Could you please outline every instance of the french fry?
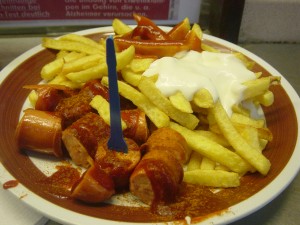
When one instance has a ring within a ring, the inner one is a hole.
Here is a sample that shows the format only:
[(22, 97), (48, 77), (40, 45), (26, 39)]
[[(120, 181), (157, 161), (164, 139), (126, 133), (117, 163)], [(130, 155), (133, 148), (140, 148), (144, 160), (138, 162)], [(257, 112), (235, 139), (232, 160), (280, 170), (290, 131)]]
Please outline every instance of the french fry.
[(172, 119), (176, 121), (182, 125), (190, 129), (194, 129), (198, 124), (199, 120), (195, 115), (183, 112), (174, 107), (170, 101), (161, 93), (159, 89), (157, 89), (153, 81), (147, 77), (143, 76), (138, 86), (138, 87), (145, 96), (155, 105), (165, 113)]
[[(265, 127), (261, 127), (263, 128), (256, 128), (256, 129), (258, 133), (259, 138), (262, 139), (269, 141), (272, 141), (273, 139), (273, 135), (271, 131), (267, 128)], [(235, 128), (236, 129), (240, 132), (244, 129), (245, 129), (250, 125), (238, 123), (233, 123), (233, 124)]]
[(233, 123), (236, 123), (248, 125), (256, 128), (260, 128), (264, 127), (265, 123), (266, 122), (262, 119), (255, 119), (251, 118), (251, 117), (236, 113), (232, 113), (231, 118), (230, 118)]
[(42, 45), (43, 47), (52, 49), (61, 50), (71, 51), (82, 52), (88, 54), (99, 54), (99, 49), (95, 48), (94, 47), (83, 43), (71, 41), (60, 40), (49, 38), (43, 38), (42, 41)]
[(219, 170), (204, 170), (198, 169), (200, 170), (185, 171), (183, 181), (189, 183), (207, 186), (222, 188), (234, 187), (238, 187), (240, 185), (240, 181), (239, 174), (237, 173)]
[(247, 68), (248, 69), (250, 70), (254, 67), (255, 63), (255, 62), (250, 60), (243, 54), (239, 52), (234, 52), (236, 53), (233, 53), (235, 57), (236, 57), (242, 61)]
[(218, 53), (221, 51), (213, 47), (202, 42), (201, 44), (201, 48), (203, 51), (214, 52)]
[(182, 40), (184, 39), (191, 28), (191, 26), (188, 18), (187, 17), (179, 23), (170, 30), (167, 34), (170, 39), (175, 40)]
[(276, 76), (267, 76), (269, 77), (264, 77), (257, 79), (248, 81), (243, 83), (246, 87), (246, 88), (243, 94), (243, 99), (248, 99), (253, 98), (260, 95), (264, 93), (269, 89), (270, 85), (277, 84), (280, 82), (280, 77)]
[(225, 137), (238, 154), (242, 157), (263, 175), (267, 174), (270, 168), (271, 164), (269, 160), (262, 154), (256, 150), (246, 142), (235, 128), (222, 105), (219, 100), (211, 110), (213, 114), (220, 129)]
[(84, 70), (75, 72), (71, 72), (65, 75), (69, 80), (80, 83), (84, 83), (90, 80), (96, 79), (100, 79), (101, 78), (107, 74), (107, 67), (106, 63), (102, 63), (102, 64), (94, 66)]
[(33, 90), (29, 93), (28, 98), (30, 103), (34, 108), (36, 103), (36, 102), (38, 98), (38, 96), (35, 90)]
[(136, 73), (141, 73), (145, 71), (149, 68), (150, 64), (154, 62), (155, 60), (155, 58), (134, 58), (130, 63), (129, 65), (132, 71)]
[(182, 93), (183, 92), (178, 91), (173, 95), (169, 96), (169, 99), (173, 106), (183, 112), (188, 113), (193, 113), (193, 111), (190, 103), (185, 97)]
[(72, 51), (72, 52), (65, 51), (61, 50), (56, 56), (56, 59), (49, 63), (43, 66), (42, 70), (41, 71), (41, 77), (47, 81), (51, 80), (60, 73), (61, 73), (66, 63), (68, 63), (78, 59), (81, 58), (87, 54), (83, 53), (80, 53)]
[[(97, 65), (81, 71), (68, 73), (66, 76), (69, 80), (80, 83), (84, 83), (90, 80), (95, 79), (99, 79), (103, 77), (103, 76), (107, 76), (107, 66), (106, 62), (101, 64)], [(120, 71), (129, 64), (134, 57), (135, 53), (135, 50), (133, 46), (130, 46), (130, 47), (121, 52), (117, 53), (116, 54), (117, 67), (117, 71)]]
[(214, 103), (213, 97), (212, 96), (208, 90), (204, 88), (203, 88), (199, 90), (194, 94), (193, 99), (194, 100), (192, 100), (195, 105), (201, 108), (209, 108), (213, 107)]
[[(109, 103), (100, 95), (96, 95), (92, 100), (90, 103), (91, 106), (95, 109), (96, 109), (100, 116), (102, 117), (106, 124), (108, 124), (110, 127), (110, 112)], [(122, 130), (125, 130), (127, 127), (126, 123), (121, 119), (121, 122)]]
[(234, 104), (232, 107), (232, 112), (244, 115), (245, 116), (251, 117), (250, 116), (250, 110), (245, 108), (240, 104)]
[(62, 72), (63, 74), (67, 74), (73, 72), (81, 71), (89, 68), (94, 66), (98, 64), (100, 64), (100, 60), (102, 60), (102, 64), (105, 60), (105, 59), (104, 55), (99, 54), (95, 54), (93, 55), (88, 55), (75, 60), (73, 60), (63, 65)]
[(185, 38), (185, 42), (187, 45), (189, 49), (186, 50), (189, 50), (199, 51), (201, 50), (202, 36), (203, 34), (201, 29), (199, 25), (195, 23), (194, 24), (191, 29), (188, 33)]
[(78, 89), (82, 87), (83, 85), (83, 83), (81, 83), (73, 82), (69, 80), (62, 74), (58, 74), (58, 75), (54, 77), (51, 81), (47, 82), (50, 84), (54, 84), (63, 85), (69, 87), (73, 89)]
[(217, 143), (201, 135), (178, 124), (171, 122), (170, 125), (171, 128), (181, 133), (186, 140), (189, 146), (192, 150), (196, 151), (201, 154), (201, 155), (221, 164), (227, 167), (232, 171), (240, 174), (244, 174), (248, 171), (252, 169), (250, 165), (242, 158), (237, 154)]
[(262, 72), (256, 72), (254, 73), (257, 79), (261, 77), (262, 76)]
[[(165, 127), (169, 126), (170, 120), (168, 116), (151, 102), (149, 99), (140, 92), (131, 86), (122, 81), (118, 81), (119, 92), (122, 96), (131, 101), (139, 108), (142, 109), (149, 118), (154, 124), (157, 128)], [(108, 78), (103, 76), (102, 80), (102, 84), (106, 86), (108, 86)]]
[[(261, 127), (263, 128), (256, 128), (256, 129), (258, 133), (259, 138), (262, 139), (269, 141), (271, 141), (273, 140), (273, 136), (271, 131), (267, 128), (265, 127)], [(209, 126), (209, 130), (214, 133), (217, 134), (222, 135), (222, 132), (219, 127), (218, 124), (211, 124), (210, 122)], [(247, 124), (244, 124), (240, 123), (232, 122), (233, 125), (238, 132), (241, 132), (249, 126), (251, 125)]]
[(134, 58), (135, 54), (135, 50), (134, 46), (130, 46), (130, 47), (121, 52), (116, 53), (117, 67), (117, 71), (120, 71), (128, 65)]
[(52, 80), (57, 74), (61, 72), (62, 68), (63, 68), (64, 62), (63, 58), (58, 58), (45, 65), (43, 67), (41, 71), (41, 77), (46, 80)]
[(202, 130), (195, 130), (195, 132), (210, 139), (211, 140), (212, 140), (221, 145), (225, 147), (229, 147), (230, 145), (226, 139), (225, 140), (224, 136), (210, 131)]
[(274, 96), (273, 92), (272, 92), (268, 90), (266, 92), (260, 95), (253, 98), (253, 102), (256, 102), (262, 105), (267, 107), (272, 105), (274, 101)]
[(69, 51), (61, 50), (56, 54), (56, 59), (65, 57), (68, 53), (69, 55)]
[(263, 151), (265, 149), (267, 144), (268, 144), (268, 140), (264, 139), (261, 139), (259, 140), (260, 144), (260, 150)]
[(101, 45), (95, 41), (89, 38), (85, 37), (81, 35), (73, 34), (67, 34), (63, 36), (58, 40), (60, 40), (76, 42), (91, 46), (95, 48), (99, 51), (98, 53), (98, 55), (101, 51), (103, 55), (105, 52), (104, 46)]
[(132, 31), (132, 28), (128, 26), (128, 25), (124, 23), (119, 19), (115, 18), (114, 20), (113, 18), (112, 25), (113, 29), (116, 34), (119, 35), (125, 34)]
[(69, 52), (64, 56), (63, 57), (65, 63), (68, 63), (74, 60), (76, 60), (85, 56), (86, 56), (86, 53), (80, 52), (70, 51), (72, 52)]
[(261, 147), (258, 133), (257, 129), (253, 127), (249, 126), (245, 126), (245, 127), (240, 133), (243, 138), (248, 142), (248, 144), (258, 151), (261, 151)]
[(200, 24), (194, 23), (192, 27), (191, 31), (195, 33), (199, 40), (202, 40), (203, 36), (203, 33), (201, 27), (198, 25)]
[(141, 79), (142, 75), (143, 74), (133, 72), (130, 67), (126, 67), (121, 71), (122, 77), (124, 80), (126, 82), (131, 85), (135, 87), (137, 87)]
[(230, 170), (225, 166), (221, 165), (217, 163), (214, 169), (217, 170), (227, 171), (230, 172)]
[(57, 74), (52, 80), (47, 83), (52, 84), (59, 84), (59, 85), (63, 82), (64, 82), (68, 80), (64, 75), (60, 73), (61, 74)]
[(211, 160), (206, 157), (203, 157), (200, 168), (202, 170), (213, 170), (215, 167), (215, 162)]
[(190, 159), (187, 165), (187, 171), (196, 170), (196, 169), (200, 169), (202, 160), (202, 155), (195, 151), (194, 150), (191, 154)]

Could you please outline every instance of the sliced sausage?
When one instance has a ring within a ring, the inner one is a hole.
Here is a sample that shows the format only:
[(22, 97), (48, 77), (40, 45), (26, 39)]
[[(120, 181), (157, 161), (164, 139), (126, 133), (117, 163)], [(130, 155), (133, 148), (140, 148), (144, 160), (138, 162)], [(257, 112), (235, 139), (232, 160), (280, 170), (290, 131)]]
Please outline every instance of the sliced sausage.
[(86, 168), (91, 164), (95, 156), (97, 150), (98, 144), (102, 139), (108, 137), (110, 128), (98, 114), (92, 113), (88, 113), (64, 130), (62, 134), (62, 139), (65, 146), (70, 156), (76, 165), (82, 166)]
[[(97, 150), (98, 144), (101, 140), (106, 138), (109, 136), (110, 128), (98, 114), (93, 113), (89, 113), (84, 116), (73, 123), (69, 127), (64, 130), (62, 135), (62, 139), (73, 161), (78, 165), (82, 166), (86, 168), (91, 164), (92, 159), (94, 159)], [(141, 142), (148, 137), (148, 130), (146, 121), (145, 114), (139, 110), (126, 110), (122, 112), (122, 117), (126, 123), (128, 128), (124, 131), (124, 135), (129, 138), (134, 139), (134, 141)]]
[(143, 202), (150, 205), (159, 202), (169, 202), (173, 201), (178, 191), (180, 183), (182, 182), (183, 176), (183, 169), (181, 165), (177, 159), (170, 154), (166, 152), (157, 150), (152, 150), (145, 154), (140, 162), (135, 169), (130, 178), (130, 189), (131, 193), (139, 198)]
[(160, 128), (152, 133), (146, 143), (141, 147), (145, 154), (135, 169), (130, 178), (130, 191), (142, 201), (147, 204), (151, 205), (160, 202), (171, 202), (175, 197), (183, 178), (183, 165), (187, 160), (189, 150), (186, 141), (182, 136), (182, 135), (170, 128)]
[(59, 157), (63, 155), (61, 140), (62, 135), (62, 131), (61, 118), (57, 116), (50, 112), (43, 111), (31, 109), (25, 110), (22, 118), (19, 122), (15, 134), (18, 146), (21, 149), (26, 149), (44, 153), (53, 155)]
[(89, 168), (82, 176), (78, 183), (76, 183), (72, 189), (71, 197), (78, 199), (84, 202), (91, 203), (98, 203), (104, 201), (108, 199), (115, 193), (113, 180), (102, 170), (96, 165), (94, 165)]
[(191, 151), (188, 146), (186, 141), (182, 135), (176, 131), (172, 129), (167, 127), (163, 127), (154, 131), (148, 139), (146, 143), (141, 146), (141, 151), (146, 152), (153, 150), (157, 150), (169, 152), (182, 164), (186, 163), (188, 160), (190, 156)]
[(93, 97), (97, 95), (100, 95), (107, 99), (108, 97), (108, 91), (106, 87), (102, 85), (100, 81), (98, 80), (94, 80), (87, 82), (83, 88), (81, 89), (79, 93), (68, 98), (64, 98), (60, 100), (56, 108), (55, 107), (55, 112), (60, 115), (63, 119), (64, 127), (67, 127), (77, 120), (81, 118), (84, 115), (90, 112), (94, 112), (93, 108), (89, 104)]
[(47, 84), (43, 84), (39, 85), (25, 85), (24, 88), (32, 90), (35, 90), (37, 95), (37, 99), (35, 104), (35, 108), (36, 110), (47, 111), (54, 111), (59, 102), (62, 98), (66, 98), (74, 95), (78, 93), (78, 91), (74, 89), (72, 89), (63, 85)]
[(138, 143), (143, 143), (147, 141), (149, 135), (149, 131), (146, 118), (145, 112), (139, 109), (134, 109), (130, 110), (122, 110), (121, 112), (121, 116), (123, 120), (126, 124), (128, 128), (124, 130), (124, 136), (128, 137), (134, 140)]
[(95, 158), (95, 164), (99, 166), (103, 170), (112, 178), (115, 184), (116, 189), (120, 190), (121, 189), (128, 189), (129, 178), (133, 170), (140, 160), (141, 156), (139, 146), (132, 139), (126, 138), (125, 139), (128, 149), (127, 153), (120, 152), (113, 150), (108, 149), (107, 143), (108, 139), (103, 140), (99, 145), (97, 151)]

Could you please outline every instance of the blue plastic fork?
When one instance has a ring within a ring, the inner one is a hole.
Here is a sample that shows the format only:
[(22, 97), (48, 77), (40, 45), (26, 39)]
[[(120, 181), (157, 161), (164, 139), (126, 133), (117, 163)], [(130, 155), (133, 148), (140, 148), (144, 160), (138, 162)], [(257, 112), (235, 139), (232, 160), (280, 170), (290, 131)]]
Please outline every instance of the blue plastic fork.
[(123, 136), (121, 121), (120, 100), (118, 88), (118, 77), (116, 69), (116, 57), (114, 45), (113, 37), (109, 36), (106, 41), (106, 60), (108, 68), (109, 91), (110, 113), (110, 137), (107, 144), (109, 149), (117, 151), (126, 153), (128, 152), (128, 148)]

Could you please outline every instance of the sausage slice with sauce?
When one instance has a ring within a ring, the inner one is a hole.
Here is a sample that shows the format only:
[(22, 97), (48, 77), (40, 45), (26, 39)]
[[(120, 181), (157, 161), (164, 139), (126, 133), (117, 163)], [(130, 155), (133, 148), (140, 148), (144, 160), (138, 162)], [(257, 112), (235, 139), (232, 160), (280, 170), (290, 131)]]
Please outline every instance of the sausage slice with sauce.
[(142, 147), (146, 153), (135, 169), (130, 178), (130, 189), (131, 193), (139, 198), (143, 202), (150, 205), (161, 202), (169, 202), (173, 201), (178, 191), (183, 178), (183, 165), (187, 159), (189, 150), (185, 139), (178, 132), (173, 130), (170, 128), (160, 128), (152, 133), (147, 142)]
[(62, 133), (62, 122), (60, 117), (50, 112), (43, 111), (31, 109), (25, 110), (22, 118), (19, 122), (17, 126), (15, 135), (19, 149), (26, 149), (47, 154), (53, 155), (57, 157), (63, 156), (62, 145), (61, 141)]
[(115, 184), (116, 190), (128, 189), (129, 182), (129, 178), (134, 169), (139, 162), (141, 158), (140, 148), (132, 139), (126, 138), (125, 139), (128, 149), (127, 153), (120, 152), (113, 150), (108, 149), (107, 144), (108, 138), (102, 141), (99, 145), (95, 157), (95, 164), (105, 171), (113, 180)]
[(98, 144), (103, 138), (107, 138), (109, 134), (109, 130), (110, 128), (98, 114), (92, 113), (88, 113), (73, 123), (67, 128), (63, 131), (62, 135), (62, 139), (66, 148), (68, 151), (70, 156), (75, 164), (86, 168), (90, 166), (95, 156), (97, 150)]
[(115, 193), (114, 184), (112, 178), (108, 175), (100, 168), (96, 165), (93, 165), (84, 173), (78, 183), (76, 183), (72, 189), (71, 197), (78, 199), (84, 202), (91, 203), (98, 203), (107, 200)]

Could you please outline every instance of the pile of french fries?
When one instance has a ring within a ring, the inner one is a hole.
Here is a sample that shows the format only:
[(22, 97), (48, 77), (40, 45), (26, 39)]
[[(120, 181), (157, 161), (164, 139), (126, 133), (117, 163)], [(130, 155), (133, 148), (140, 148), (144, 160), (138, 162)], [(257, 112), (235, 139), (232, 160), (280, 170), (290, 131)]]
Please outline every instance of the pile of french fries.
[[(157, 58), (170, 55), (182, 50), (190, 50), (220, 52), (211, 46), (202, 43), (202, 31), (198, 24), (191, 26), (188, 19), (184, 20), (168, 32), (163, 31), (150, 20), (134, 14), (138, 26), (134, 29), (118, 19), (114, 19), (112, 26), (115, 32), (115, 38), (117, 65), (117, 71), (122, 75), (122, 79), (118, 81), (120, 95), (129, 100), (145, 112), (147, 116), (157, 128), (164, 127), (170, 127), (182, 134), (186, 140), (191, 151), (190, 159), (186, 166), (184, 177), (184, 182), (219, 188), (240, 186), (240, 178), (248, 172), (252, 173), (257, 171), (263, 175), (267, 175), (271, 165), (269, 160), (263, 155), (263, 151), (268, 143), (273, 137), (264, 120), (251, 118), (249, 110), (240, 105), (236, 105), (232, 108), (233, 112), (232, 117), (228, 115), (219, 101), (215, 102), (210, 94), (206, 89), (202, 89), (195, 93), (192, 101), (188, 101), (180, 91), (169, 97), (164, 96), (155, 85), (156, 77), (146, 77), (142, 75)], [(64, 85), (73, 88), (80, 88), (86, 82), (93, 79), (101, 79), (103, 85), (108, 86), (107, 68), (105, 56), (105, 43), (103, 39), (96, 41), (74, 34), (68, 34), (58, 39), (44, 38), (42, 44), (45, 48), (58, 50), (56, 59), (42, 67), (41, 76), (48, 84)], [(280, 77), (265, 77), (260, 73), (256, 73), (257, 79), (245, 82), (246, 89), (243, 96), (243, 101), (249, 101), (257, 105), (270, 106), (274, 100), (273, 93), (268, 89), (272, 85), (280, 83)], [(90, 104), (108, 121), (107, 117), (109, 113), (108, 103), (97, 95)], [(250, 70), (254, 63), (240, 53), (232, 53), (243, 62)], [(34, 91), (30, 95), (33, 104), (36, 95)], [(147, 35), (147, 39), (143, 39), (137, 35), (142, 33)], [(140, 31), (147, 26), (146, 30)]]

